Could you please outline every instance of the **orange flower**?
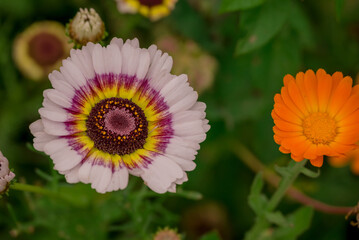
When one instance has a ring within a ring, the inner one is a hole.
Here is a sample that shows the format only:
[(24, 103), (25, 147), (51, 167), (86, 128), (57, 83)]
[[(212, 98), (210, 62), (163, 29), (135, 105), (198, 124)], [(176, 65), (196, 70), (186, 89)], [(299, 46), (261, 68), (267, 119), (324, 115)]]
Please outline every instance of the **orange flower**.
[(337, 167), (342, 167), (350, 163), (350, 166), (351, 170), (354, 174), (359, 175), (359, 148), (356, 148), (356, 149), (350, 152), (344, 156), (338, 157), (333, 157), (329, 158), (329, 162), (332, 166)]
[(275, 125), (273, 128), (275, 142), (280, 145), (279, 150), (284, 153), (291, 153), (292, 160), (300, 161), (305, 158), (310, 160), (311, 164), (318, 167), (322, 166), (323, 162), (323, 155), (338, 157), (343, 156), (356, 147), (355, 143), (359, 140), (359, 86), (352, 87), (352, 78), (343, 76), (342, 72), (336, 72), (332, 76), (326, 73), (323, 69), (319, 69), (316, 74), (311, 70), (304, 72), (299, 72), (295, 78), (290, 75), (284, 76), (284, 87), (282, 87), (280, 94), (276, 94), (274, 98), (275, 103), (272, 111), (272, 115)]

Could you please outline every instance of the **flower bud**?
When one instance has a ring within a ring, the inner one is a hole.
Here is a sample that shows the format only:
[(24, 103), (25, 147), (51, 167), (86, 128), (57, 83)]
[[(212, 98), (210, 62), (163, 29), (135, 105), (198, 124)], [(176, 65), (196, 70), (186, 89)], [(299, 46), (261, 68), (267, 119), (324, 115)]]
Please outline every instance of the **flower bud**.
[(9, 186), (10, 181), (15, 177), (15, 174), (9, 170), (9, 163), (7, 158), (3, 156), (3, 155), (0, 151), (0, 194), (2, 194), (6, 192)]
[(91, 8), (90, 10), (80, 8), (80, 9), (75, 16), (70, 22), (67, 26), (68, 35), (73, 42), (75, 43), (75, 47), (80, 47), (87, 44), (89, 42), (97, 43), (103, 40), (106, 36), (105, 27), (104, 23), (98, 14), (95, 10)]

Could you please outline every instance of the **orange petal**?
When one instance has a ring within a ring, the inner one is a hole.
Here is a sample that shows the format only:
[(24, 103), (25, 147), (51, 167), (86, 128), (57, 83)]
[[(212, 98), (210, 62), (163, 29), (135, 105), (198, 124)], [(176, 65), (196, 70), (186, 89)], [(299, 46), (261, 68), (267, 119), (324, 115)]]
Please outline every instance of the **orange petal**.
[(321, 167), (323, 164), (323, 156), (319, 156), (317, 158), (311, 159), (310, 158), (310, 162), (313, 166), (317, 167)]
[(280, 146), (279, 149), (279, 151), (285, 154), (291, 153), (289, 152), (291, 151), (287, 149), (282, 146)]
[(331, 116), (335, 116), (350, 96), (352, 87), (352, 79), (349, 77), (345, 77), (338, 85), (331, 96), (331, 98), (328, 107), (328, 112)]
[(278, 119), (275, 119), (274, 122), (275, 124), (280, 130), (285, 131), (301, 131), (302, 129), (302, 127), (298, 125), (290, 123), (289, 122)]
[(351, 158), (350, 157), (345, 155), (346, 156), (336, 157), (329, 157), (328, 160), (329, 164), (335, 167), (341, 167), (345, 166), (349, 162)]
[[(344, 118), (348, 116), (355, 111), (359, 109), (359, 95), (354, 95), (350, 96), (346, 103), (344, 105), (339, 111), (336, 115), (335, 118), (338, 122), (339, 121)], [(359, 118), (358, 121), (359, 123)]]
[(351, 114), (346, 117), (344, 117), (341, 121), (337, 121), (339, 122), (337, 123), (339, 127), (351, 125), (359, 123), (359, 110), (357, 110), (355, 111)]
[(304, 84), (306, 92), (312, 112), (316, 112), (318, 111), (318, 107), (317, 88), (317, 84), (318, 86), (317, 79), (315, 73), (311, 70), (307, 70), (304, 76)]
[(288, 88), (286, 87), (282, 87), (281, 92), (281, 96), (283, 101), (288, 107), (289, 108), (299, 116), (304, 116), (304, 114), (295, 104), (289, 95)]
[(318, 85), (317, 91), (318, 99), (319, 111), (324, 112), (326, 111), (329, 101), (332, 89), (332, 78), (330, 75), (326, 74), (324, 70), (323, 71), (319, 71), (323, 69), (321, 69), (317, 71), (317, 75)]
[(300, 131), (283, 131), (278, 128), (279, 127), (274, 126), (273, 129), (274, 133), (279, 136), (284, 138), (286, 137), (290, 137), (301, 136), (304, 134)]
[(298, 141), (295, 145), (291, 145), (293, 146), (291, 150), (291, 152), (295, 155), (299, 156), (303, 156), (303, 155), (307, 150), (310, 146), (311, 144), (305, 137), (301, 137), (300, 140), (302, 141), (299, 141), (299, 137), (296, 141)]
[(294, 148), (295, 150), (297, 146), (302, 144), (306, 139), (304, 136), (297, 136), (295, 137), (287, 138), (283, 138), (281, 142), (281, 144), (284, 148), (289, 149), (292, 153)]
[(285, 105), (278, 103), (277, 102), (274, 106), (275, 113), (282, 119), (295, 124), (302, 125), (302, 121), (299, 116), (298, 116), (295, 114)]
[(294, 161), (299, 162), (305, 159), (301, 156), (298, 156), (291, 154), (291, 157)]
[(350, 152), (352, 150), (356, 148), (356, 145), (352, 144), (350, 145), (344, 144), (337, 142), (333, 142), (329, 144), (330, 149), (331, 148), (335, 151), (341, 154), (346, 154)]
[(288, 86), (289, 82), (294, 81), (295, 81), (295, 79), (292, 75), (288, 74), (284, 76), (283, 80), (284, 86)]
[(334, 89), (338, 86), (339, 82), (343, 79), (343, 74), (340, 72), (335, 72), (332, 76), (333, 81), (332, 88)]
[(309, 159), (313, 159), (317, 158), (318, 154), (317, 153), (317, 146), (313, 144), (311, 144), (308, 149), (307, 149), (303, 155), (303, 157)]
[(310, 110), (311, 108), (311, 104), (306, 90), (304, 81), (305, 75), (303, 72), (299, 72), (296, 76), (296, 82), (303, 99), (307, 110)]
[(350, 133), (345, 133), (339, 134), (336, 136), (335, 141), (340, 143), (343, 144), (354, 144), (359, 141), (359, 132), (348, 132)]
[(288, 92), (290, 97), (293, 101), (293, 102), (300, 110), (300, 111), (306, 115), (308, 114), (308, 109), (307, 111), (306, 106), (302, 97), (301, 93), (298, 88), (294, 81), (290, 81), (288, 85)]

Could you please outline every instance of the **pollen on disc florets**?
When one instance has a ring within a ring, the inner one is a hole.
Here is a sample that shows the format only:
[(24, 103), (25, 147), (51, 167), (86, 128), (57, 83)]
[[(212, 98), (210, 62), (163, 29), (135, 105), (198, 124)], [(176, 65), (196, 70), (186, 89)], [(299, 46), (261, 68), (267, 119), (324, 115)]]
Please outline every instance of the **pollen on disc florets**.
[(105, 28), (104, 23), (98, 14), (95, 10), (91, 8), (90, 10), (80, 8), (80, 9), (75, 16), (70, 22), (67, 27), (68, 34), (72, 41), (74, 41), (75, 45), (78, 47), (85, 45), (89, 42), (97, 43), (103, 40), (106, 36)]
[(332, 142), (337, 134), (337, 128), (335, 120), (330, 117), (327, 113), (315, 112), (317, 113), (312, 113), (307, 117), (304, 119), (303, 123), (304, 135), (314, 144), (328, 144)]
[(86, 122), (87, 134), (93, 141), (96, 148), (108, 153), (122, 155), (129, 154), (143, 147), (146, 141), (148, 134), (148, 122), (142, 109), (131, 101), (127, 99), (117, 98), (109, 98), (101, 101), (94, 106), (91, 111)]

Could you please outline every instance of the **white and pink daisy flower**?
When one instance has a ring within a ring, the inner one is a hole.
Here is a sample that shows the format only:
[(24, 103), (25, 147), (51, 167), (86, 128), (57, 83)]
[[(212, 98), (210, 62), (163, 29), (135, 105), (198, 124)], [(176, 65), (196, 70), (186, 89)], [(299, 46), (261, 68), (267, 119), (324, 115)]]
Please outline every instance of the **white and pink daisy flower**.
[(114, 38), (106, 48), (98, 44), (89, 43), (80, 50), (71, 50), (70, 57), (63, 61), (63, 66), (49, 75), (53, 88), (44, 91), (43, 107), (39, 111), (41, 118), (30, 125), (30, 129), (34, 137), (34, 147), (50, 156), (54, 163), (54, 168), (64, 175), (68, 183), (91, 183), (91, 187), (102, 193), (126, 188), (130, 174), (141, 177), (152, 190), (159, 193), (176, 192), (176, 185), (188, 181), (186, 172), (194, 169), (196, 165), (193, 161), (200, 147), (199, 143), (205, 140), (209, 126), (205, 116), (205, 104), (197, 101), (198, 95), (189, 84), (186, 75), (175, 76), (170, 73), (172, 66), (172, 58), (152, 45), (148, 49), (140, 48), (138, 40), (127, 40), (124, 44), (122, 39)]

